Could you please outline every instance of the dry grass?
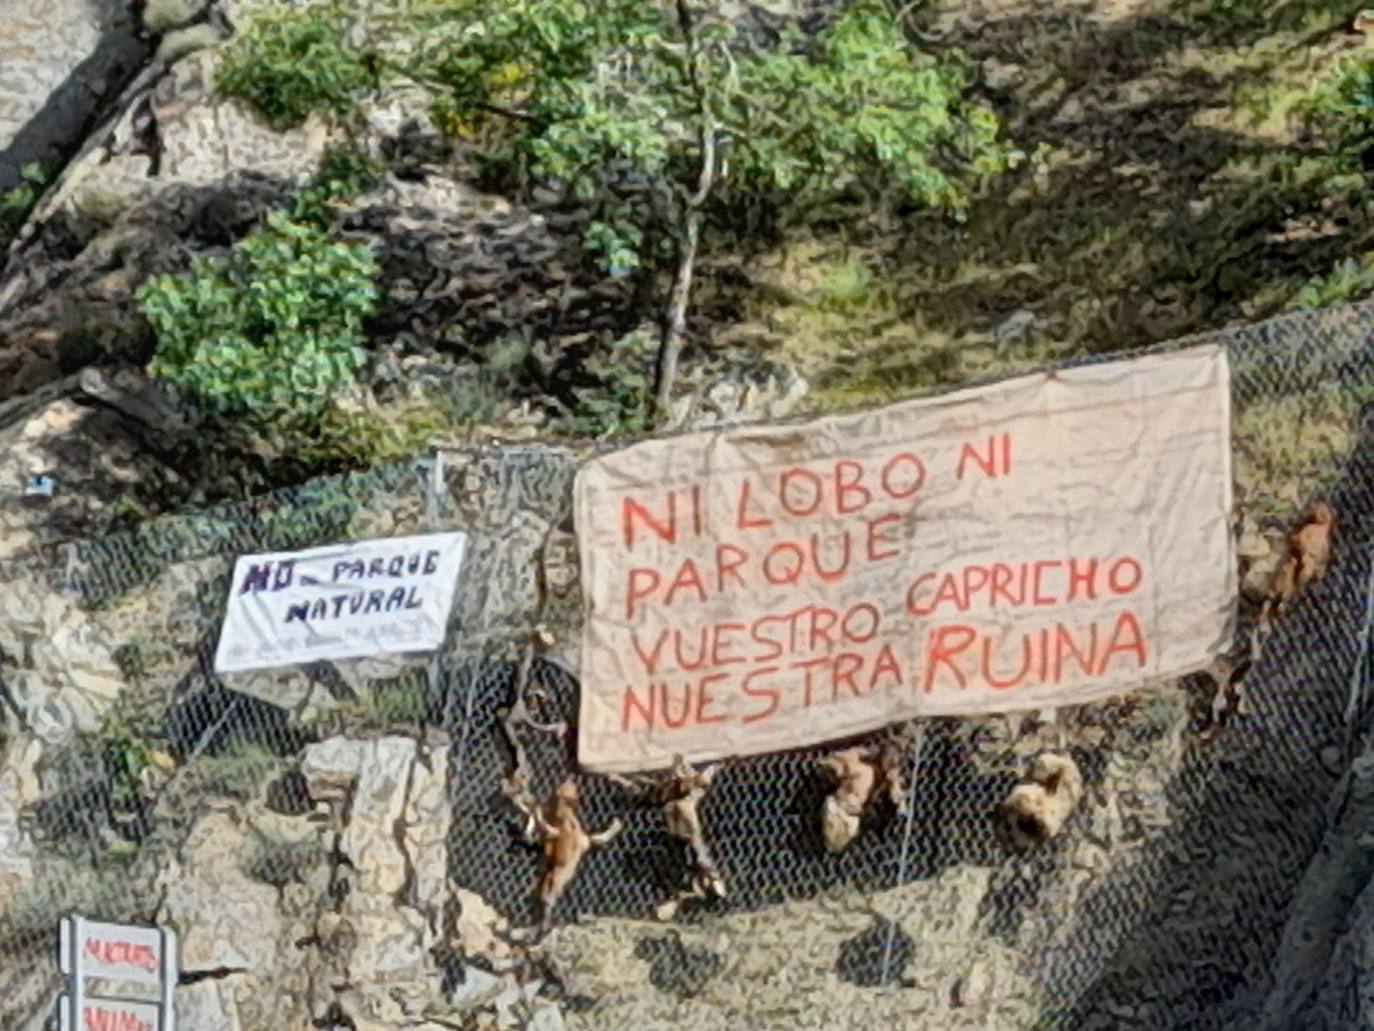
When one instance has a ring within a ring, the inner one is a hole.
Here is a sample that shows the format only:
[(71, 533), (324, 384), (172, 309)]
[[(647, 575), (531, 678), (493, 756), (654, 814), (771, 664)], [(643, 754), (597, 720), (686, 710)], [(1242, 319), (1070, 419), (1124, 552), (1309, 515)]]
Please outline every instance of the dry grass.
[[(1374, 247), (1370, 222), (1326, 168), (1307, 158), (1292, 112), (1318, 74), (1363, 41), (1344, 29), (1345, 10), (1323, 1), (1256, 6), (1245, 0), (1178, 5), (1159, 0), (1047, 7), (1016, 0), (981, 4), (977, 14), (949, 0), (927, 14), (927, 28), (942, 28), (979, 65), (1013, 142), (1032, 159), (989, 189), (961, 226), (924, 213), (852, 229), (846, 247), (823, 245), (804, 232), (749, 269), (755, 287), (740, 303), (742, 317), (816, 386), (813, 407), (823, 409), (889, 400), (962, 379), (1014, 371), (1071, 355), (1124, 350), (1282, 311), (1306, 283)], [(1029, 331), (1015, 332), (1023, 312), (1035, 316)], [(1368, 292), (1357, 278), (1344, 300)]]

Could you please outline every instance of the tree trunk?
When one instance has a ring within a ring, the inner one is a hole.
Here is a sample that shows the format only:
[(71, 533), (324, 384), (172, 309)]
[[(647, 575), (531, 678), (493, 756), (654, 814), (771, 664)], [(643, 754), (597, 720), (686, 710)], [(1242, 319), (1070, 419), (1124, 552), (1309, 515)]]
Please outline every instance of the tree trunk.
[(692, 207), (687, 210), (685, 232), (666, 316), (659, 360), (656, 407), (659, 420), (667, 419), (685, 335), (686, 313), (690, 297), (702, 214), (697, 207)]
[(702, 220), (701, 209), (711, 190), (715, 173), (716, 149), (715, 126), (697, 66), (697, 47), (692, 17), (685, 0), (676, 0), (679, 23), (688, 58), (685, 64), (686, 85), (696, 97), (701, 160), (698, 183), (694, 194), (683, 198), (683, 238), (663, 330), (659, 359), (655, 408), (659, 420), (667, 419), (685, 335), (685, 325)]

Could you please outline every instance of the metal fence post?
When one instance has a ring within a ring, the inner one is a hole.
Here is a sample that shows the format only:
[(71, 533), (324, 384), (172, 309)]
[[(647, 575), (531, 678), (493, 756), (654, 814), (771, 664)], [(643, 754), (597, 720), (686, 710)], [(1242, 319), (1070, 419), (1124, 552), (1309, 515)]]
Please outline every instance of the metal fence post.
[[(900, 847), (896, 888), (905, 884), (916, 805), (916, 795), (920, 779), (916, 775), (920, 762), (925, 733), (924, 723), (917, 721), (910, 745), (910, 767), (909, 780), (910, 788), (906, 802), (906, 818), (904, 823), (902, 841)], [(898, 928), (895, 920), (890, 921), (884, 945), (879, 981), (880, 986), (888, 981), (890, 963)]]
[(162, 993), (162, 1011), (161, 1031), (176, 1031), (175, 992), (179, 976), (178, 938), (175, 930), (170, 928), (160, 928), (163, 944)]
[(1366, 666), (1370, 651), (1371, 635), (1374, 631), (1374, 556), (1371, 556), (1371, 564), (1368, 578), (1359, 643), (1350, 681), (1349, 693), (1345, 713), (1345, 725), (1347, 754), (1353, 738), (1355, 721), (1366, 700), (1365, 691), (1367, 673)]
[(85, 986), (85, 974), (83, 956), (82, 941), (85, 935), (85, 921), (82, 916), (75, 914), (71, 917), (71, 929), (70, 944), (71, 950), (72, 990), (69, 996), (71, 1003), (71, 1026), (74, 1031), (79, 1031), (84, 1008)]

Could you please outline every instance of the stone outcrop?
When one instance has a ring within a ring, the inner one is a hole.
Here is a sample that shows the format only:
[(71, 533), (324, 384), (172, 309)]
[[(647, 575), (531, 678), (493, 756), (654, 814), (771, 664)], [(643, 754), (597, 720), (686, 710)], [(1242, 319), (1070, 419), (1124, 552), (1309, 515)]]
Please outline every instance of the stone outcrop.
[(329, 993), (319, 984), (314, 1004), (317, 1018), (336, 1006), (347, 1012), (361, 1030), (399, 1026), (423, 1018), (440, 977), (433, 958), (446, 894), (446, 745), (430, 749), (409, 738), (386, 737), (366, 741), (335, 739), (307, 748), (300, 768), (311, 798), (342, 818), (336, 849), (347, 870), (339, 870), (341, 902), (318, 917), (315, 933), (327, 955)]
[[(141, 379), (127, 369), (112, 377), (91, 369), (53, 384), (65, 388), (50, 401), (35, 397), (33, 405), (0, 404), (0, 560), (56, 542), (105, 532), (122, 515), (143, 511), (138, 499), (166, 499), (184, 495), (191, 486), (176, 469), (168, 451), (177, 441), (177, 415), (145, 402), (139, 390), (123, 391), (110, 380)], [(41, 476), (48, 484), (33, 483)]]
[(365, 740), (336, 737), (308, 747), (299, 766), (313, 809), (286, 816), (264, 806), (265, 790), (249, 803), (219, 804), (201, 816), (161, 875), (159, 921), (180, 933), (182, 968), (194, 983), (177, 998), (184, 1026), (232, 1031), (266, 1031), (348, 1018), (357, 1029), (438, 1028), (423, 1015), (439, 1003), (440, 973), (433, 958), (446, 891), (446, 744), (428, 748), (412, 738), (394, 736)]
[(20, 169), (33, 162), (50, 169), (58, 166), (69, 149), (79, 143), (88, 122), (110, 95), (118, 91), (147, 55), (149, 46), (140, 33), (134, 4), (123, 0), (31, 0), (7, 6), (0, 18), (0, 193), (12, 188), (20, 179)]

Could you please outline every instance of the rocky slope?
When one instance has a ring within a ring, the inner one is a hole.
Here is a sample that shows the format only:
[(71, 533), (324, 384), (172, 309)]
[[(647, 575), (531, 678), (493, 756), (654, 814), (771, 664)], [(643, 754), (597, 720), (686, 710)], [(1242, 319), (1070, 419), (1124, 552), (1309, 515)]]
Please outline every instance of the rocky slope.
[[(1216, 686), (1204, 678), (1059, 716), (1089, 775), (1090, 797), (1068, 835), (1040, 855), (1014, 856), (998, 840), (991, 807), (1033, 752), (1057, 742), (1050, 720), (937, 722), (917, 762), (920, 802), (910, 823), (886, 827), (846, 865), (817, 856), (805, 756), (740, 766), (706, 818), (731, 829), (720, 850), (740, 897), (666, 924), (648, 918), (666, 848), (658, 826), (641, 812), (625, 843), (590, 862), (559, 926), (536, 947), (523, 932), (538, 859), (518, 842), (496, 782), (508, 763), (496, 715), (509, 681), (471, 671), (509, 662), (534, 626), (541, 540), (563, 516), (574, 456), (547, 449), (453, 451), (435, 489), (430, 468), (404, 463), (360, 477), (317, 481), (249, 505), (158, 521), (126, 535), (82, 539), (144, 509), (206, 501), (210, 486), (187, 481), (180, 446), (196, 429), (137, 373), (150, 349), (132, 294), (146, 276), (222, 250), (312, 175), (331, 138), (322, 122), (277, 134), (210, 90), (216, 40), (252, 8), (242, 0), (205, 9), (190, 3), (141, 38), (123, 7), (91, 20), (88, 7), (3, 26), (4, 72), (38, 84), (81, 78), (84, 115), (47, 123), (41, 148), (24, 135), (42, 108), (8, 112), (0, 171), (46, 153), (71, 156), (10, 247), (0, 286), (0, 898), (0, 1026), (38, 1030), (49, 1018), (57, 981), (50, 940), (55, 916), (69, 908), (175, 925), (183, 937), (182, 1027), (233, 1031), (291, 1028), (797, 1028), (895, 1021), (950, 1028), (1251, 1026), (1267, 995), (1302, 994), (1330, 1012), (1359, 972), (1364, 906), (1285, 929), (1289, 896), (1307, 872), (1304, 899), (1367, 892), (1363, 847), (1320, 809), (1348, 762), (1341, 724), (1359, 661), (1368, 543), (1352, 533), (1332, 581), (1295, 614), (1248, 683), (1247, 708), (1216, 738), (1202, 737)], [(370, 144), (395, 159), (394, 171), (342, 212), (344, 230), (378, 250), (392, 303), (379, 322), (378, 394), (427, 377), (442, 388), (467, 383), (474, 364), (443, 336), (456, 323), (478, 343), (514, 322), (560, 340), (624, 331), (621, 287), (583, 277), (569, 253), (577, 212), (521, 209), (473, 188), (466, 170), (396, 92), (369, 105)], [(479, 575), (443, 664), (342, 663), (221, 684), (207, 674), (207, 648), (233, 553), (453, 525), (473, 532)], [(1250, 389), (1238, 410), (1241, 541), (1253, 594), (1272, 571), (1291, 512), (1320, 482), (1359, 512), (1371, 496), (1354, 391), (1323, 409), (1299, 389), (1310, 372), (1362, 383), (1367, 374), (1368, 314), (1257, 330), (1240, 352)], [(1032, 270), (1013, 251), (993, 281), (951, 263), (939, 273), (977, 331), (954, 341), (1003, 355), (983, 372), (1033, 362), (1104, 323), (1097, 242), (1071, 239), (1062, 323), (1037, 307)], [(1015, 5), (989, 5), (987, 40), (1029, 49), (1000, 80), (1017, 89), (1050, 22), (1083, 41), (1043, 66), (1058, 71), (1090, 51), (1123, 67), (1122, 94), (1085, 84), (1094, 111), (1137, 98), (1165, 32), (1149, 4), (1029, 15)], [(769, 353), (794, 306), (776, 323), (701, 356), (688, 384), (711, 404), (700, 420), (783, 415), (802, 402), (806, 383)], [(872, 357), (882, 379), (925, 361), (901, 313), (848, 311), (862, 333), (900, 329), (888, 348), (830, 353), (816, 367)], [(1044, 202), (1068, 172), (1044, 165), (1011, 188), (1061, 234), (1075, 209)], [(1150, 338), (1198, 326), (1186, 303), (1167, 291), (1134, 308)], [(1056, 91), (1032, 124), (1059, 125), (1068, 167), (1091, 115)], [(564, 574), (554, 608), (541, 613), (575, 660), (577, 580)], [(627, 810), (624, 798), (596, 785), (595, 822)], [(551, 745), (539, 765), (546, 782), (565, 771), (569, 758)], [(53, 476), (57, 493), (22, 493), (24, 476)], [(85, 80), (94, 53), (132, 56)], [(1121, 185), (1098, 163), (1094, 204)], [(1312, 369), (1292, 364), (1314, 338), (1326, 342)], [(1360, 820), (1364, 781), (1354, 776), (1348, 821)], [(1159, 128), (1128, 137), (1158, 156)], [(932, 322), (954, 318), (958, 304), (932, 301)], [(538, 430), (517, 412), (498, 432)], [(1325, 864), (1308, 865), (1329, 826)], [(789, 342), (788, 363), (813, 361)]]

